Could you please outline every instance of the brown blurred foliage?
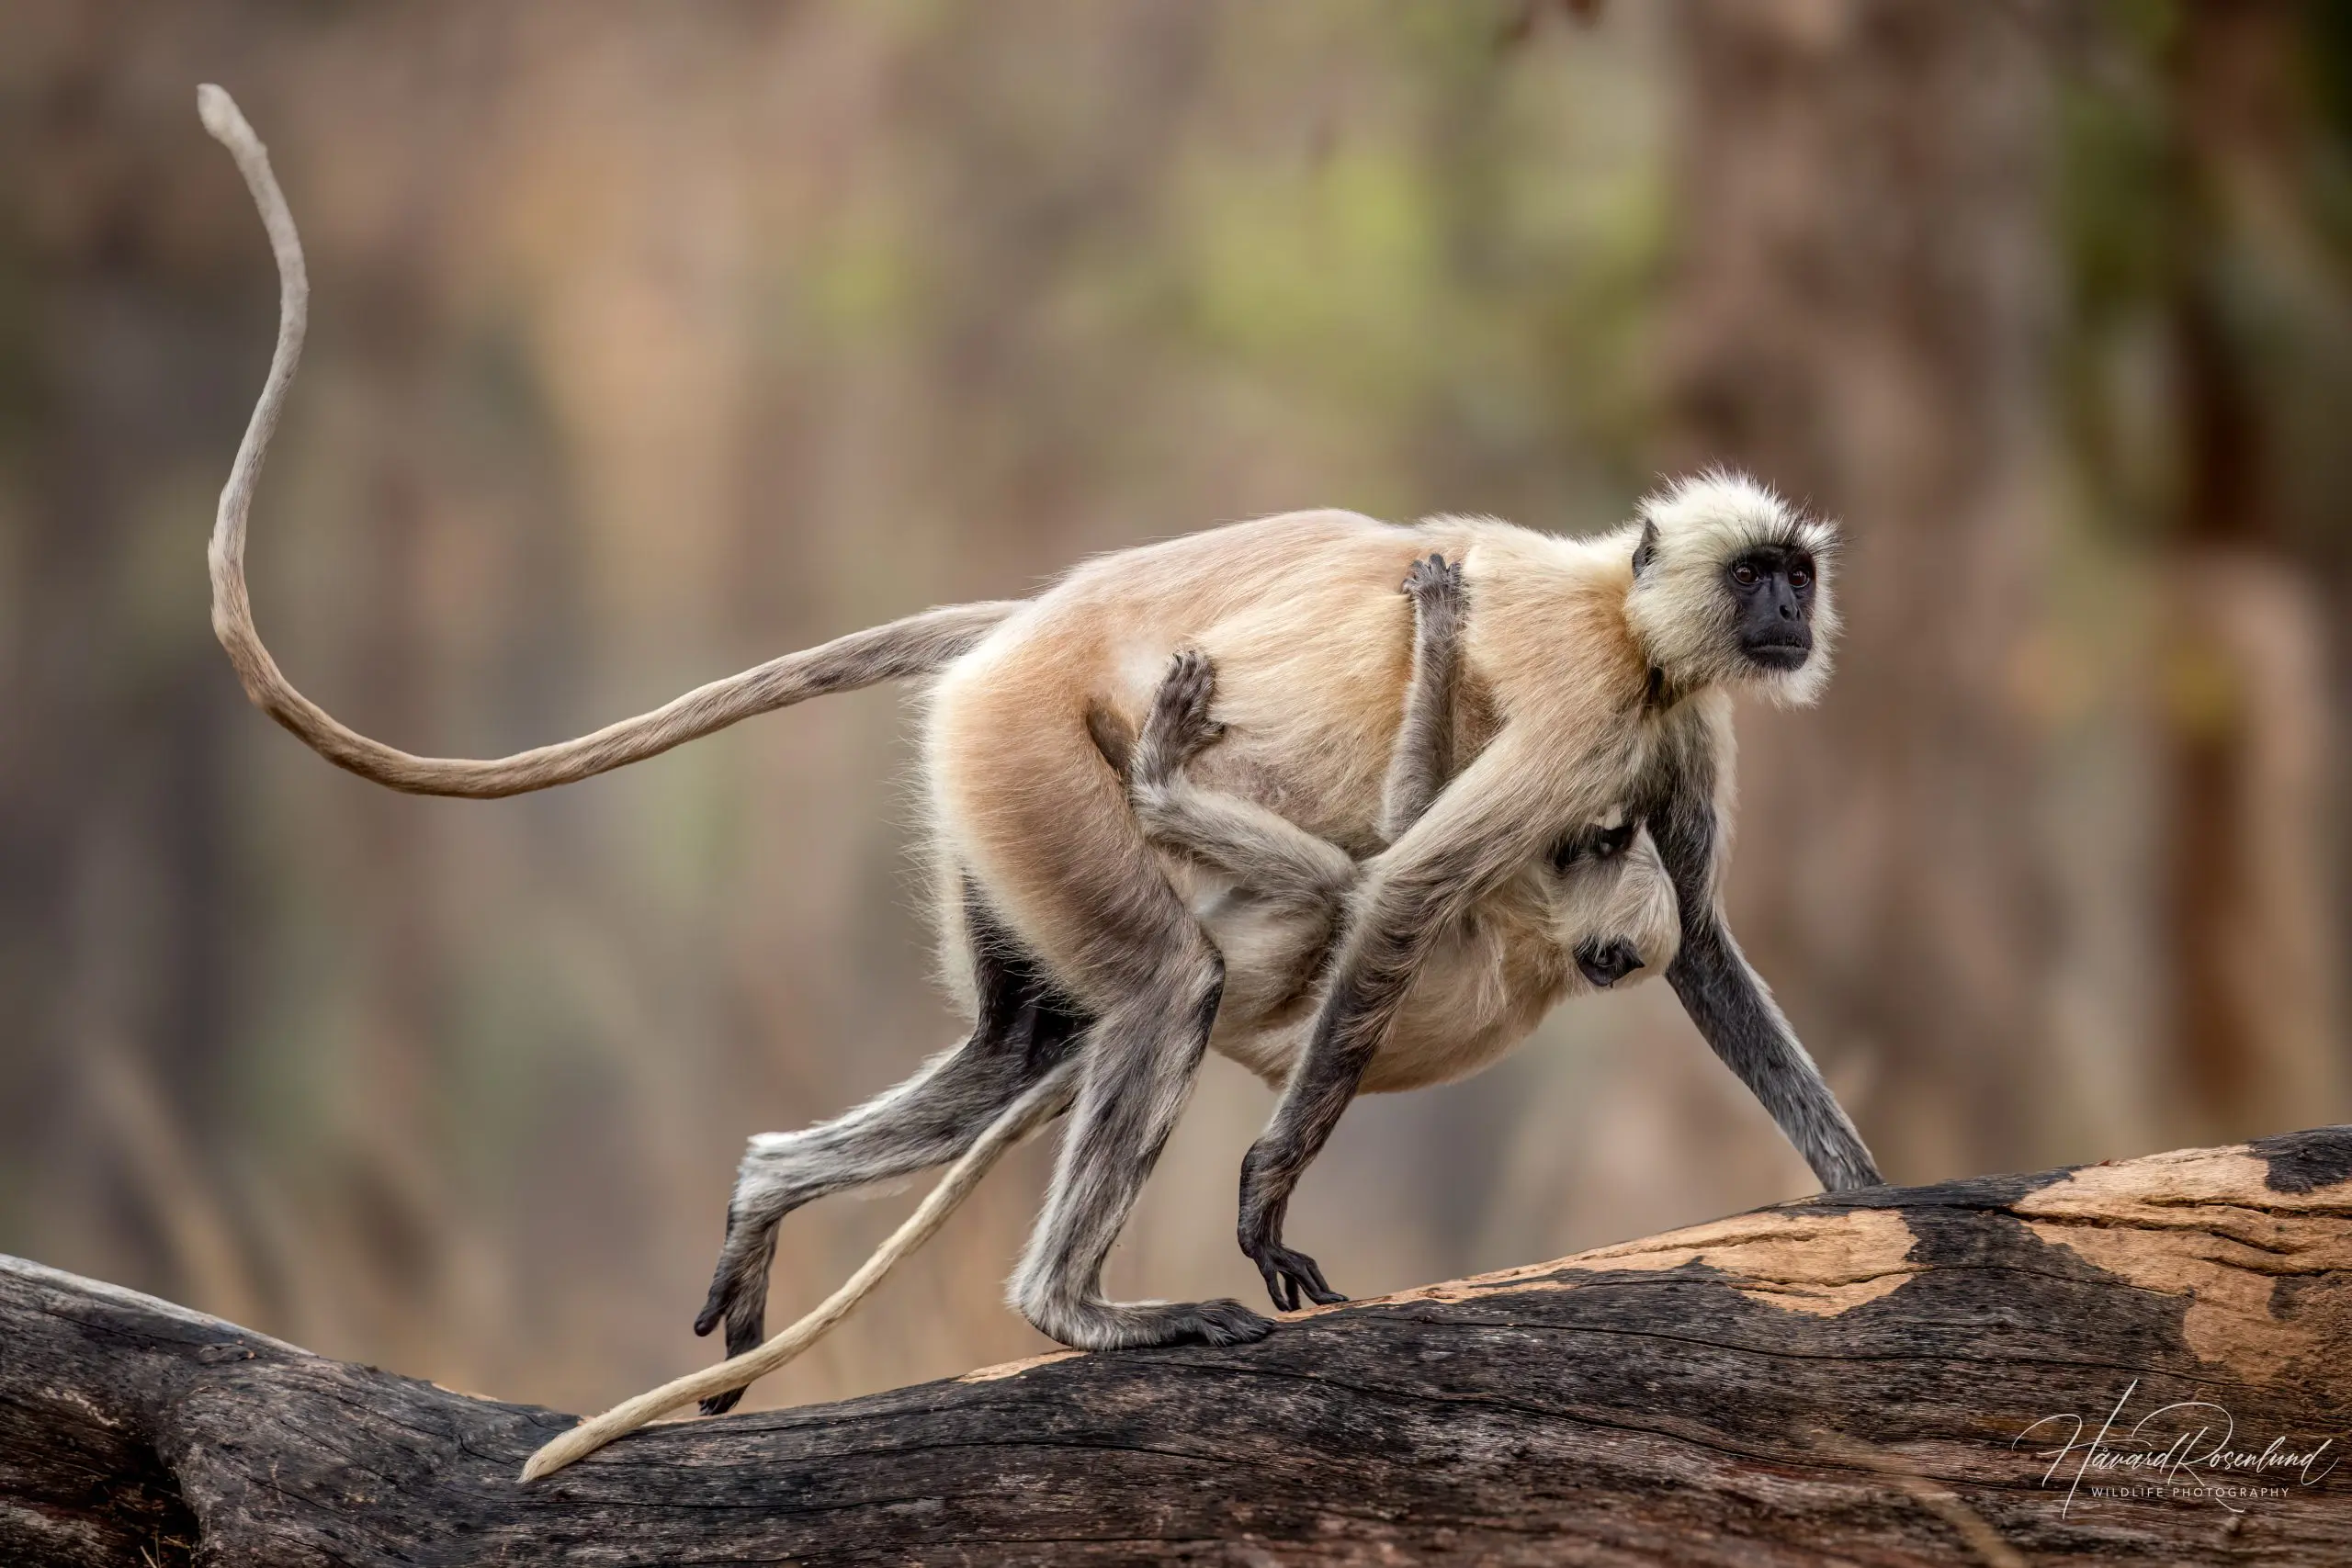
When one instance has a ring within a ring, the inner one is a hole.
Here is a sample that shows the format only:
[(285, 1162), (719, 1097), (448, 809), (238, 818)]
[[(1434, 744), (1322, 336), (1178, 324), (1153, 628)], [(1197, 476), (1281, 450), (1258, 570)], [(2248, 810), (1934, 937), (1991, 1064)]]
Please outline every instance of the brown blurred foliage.
[[(263, 236), (228, 160), (196, 124), (195, 84), (229, 85), (270, 146), (311, 252), (311, 345), (254, 525), (259, 617), (293, 678), (356, 726), (417, 750), (489, 753), (572, 733), (763, 657), (933, 603), (1022, 592), (1085, 553), (1293, 505), (1491, 512), (1570, 533), (1610, 525), (1662, 468), (1738, 462), (1848, 523), (1849, 640), (1823, 708), (1747, 714), (1735, 923), (1897, 1180), (2098, 1158), (2346, 1117), (2340, 968), (2351, 879), (2336, 825), (2351, 602), (2352, 25), (2324, 5), (1687, 0), (1674, 6), (1145, 2), (301, 6), (31, 0), (0, 15), (0, 1247), (184, 1299), (333, 1353), (569, 1408), (594, 1407), (708, 1355), (689, 1335), (742, 1138), (837, 1112), (948, 1042), (907, 852), (905, 710), (888, 692), (818, 704), (560, 795), (491, 805), (400, 798), (338, 774), (247, 708), (209, 634), (201, 556), (212, 502), (269, 354), (276, 297)], [(1804, 1170), (1655, 986), (1567, 1010), (1515, 1061), (1453, 1089), (1358, 1106), (1304, 1190), (1293, 1228), (1355, 1292), (1525, 1260), (1803, 1192)], [(1038, 1346), (998, 1299), (1045, 1169), (1030, 1150), (850, 1326), (759, 1394), (798, 1401), (950, 1371)], [(1269, 1098), (1215, 1061), (1114, 1266), (1125, 1293), (1255, 1293), (1230, 1236), (1235, 1171)], [(821, 1296), (902, 1205), (820, 1204), (786, 1225), (777, 1318)]]

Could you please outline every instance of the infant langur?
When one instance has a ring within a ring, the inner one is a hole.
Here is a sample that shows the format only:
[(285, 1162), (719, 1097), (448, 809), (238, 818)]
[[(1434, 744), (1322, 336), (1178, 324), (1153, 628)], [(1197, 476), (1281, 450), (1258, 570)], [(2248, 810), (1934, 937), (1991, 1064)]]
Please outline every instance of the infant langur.
[[(1223, 733), (1211, 714), (1216, 668), (1204, 652), (1178, 653), (1130, 752), (1115, 719), (1099, 711), (1090, 722), (1107, 760), (1128, 775), (1136, 815), (1151, 843), (1179, 857), (1169, 870), (1226, 965), (1227, 983), (1212, 1042), (1279, 1089), (1307, 1043), (1328, 962), (1365, 867), (1340, 847), (1247, 798), (1193, 784), (1184, 766)], [(1675, 893), (1648, 831), (1622, 808), (1568, 832), (1519, 874), (1519, 886), (1457, 919), (1440, 934), (1363, 1087), (1369, 1091), (1410, 1089), (1467, 1075), (1514, 1046), (1558, 1000), (1634, 975), (1662, 973), (1677, 953), (1680, 920)], [(1402, 586), (1415, 605), (1413, 675), (1385, 783), (1381, 833), (1390, 842), (1412, 828), (1442, 788), (1448, 774), (1463, 592), (1459, 567), (1436, 555), (1417, 563)]]

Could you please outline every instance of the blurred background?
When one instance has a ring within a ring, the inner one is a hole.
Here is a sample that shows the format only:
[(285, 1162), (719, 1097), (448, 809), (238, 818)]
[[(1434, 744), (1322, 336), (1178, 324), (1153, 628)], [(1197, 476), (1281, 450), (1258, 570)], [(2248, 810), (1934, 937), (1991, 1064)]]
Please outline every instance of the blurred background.
[[(1659, 473), (1736, 462), (1849, 525), (1848, 639), (1820, 709), (1745, 712), (1734, 923), (1895, 1180), (2047, 1167), (2348, 1119), (2342, 970), (2352, 871), (2336, 809), (2352, 686), (2352, 8), (2278, 0), (1680, 0), (1680, 4), (1178, 0), (400, 6), (24, 0), (0, 10), (0, 1249), (167, 1295), (330, 1352), (505, 1396), (592, 1409), (710, 1358), (690, 1336), (743, 1138), (837, 1113), (959, 1035), (931, 976), (910, 837), (905, 693), (831, 699), (568, 791), (499, 804), (411, 800), (342, 775), (249, 709), (208, 628), (203, 551), (213, 504), (272, 347), (277, 285), (247, 194), (194, 113), (197, 82), (228, 85), (270, 147), (311, 251), (311, 345), (254, 519), (258, 619), (292, 678), (354, 726), (415, 750), (486, 755), (573, 734), (763, 658), (936, 603), (1024, 593), (1089, 553), (1294, 506), (1488, 512), (1571, 534), (1611, 525)], [(1459, 1087), (1358, 1105), (1304, 1187), (1291, 1230), (1355, 1294), (1555, 1256), (1806, 1192), (1805, 1169), (1653, 985), (1566, 1009), (1514, 1060)], [(1045, 1348), (1000, 1299), (1048, 1161), (1030, 1148), (858, 1317), (752, 1399), (797, 1403), (948, 1373)], [(1121, 1294), (1261, 1293), (1231, 1238), (1236, 1169), (1271, 1097), (1215, 1058), (1112, 1269)], [(821, 1298), (913, 1200), (821, 1203), (785, 1225), (774, 1323)]]

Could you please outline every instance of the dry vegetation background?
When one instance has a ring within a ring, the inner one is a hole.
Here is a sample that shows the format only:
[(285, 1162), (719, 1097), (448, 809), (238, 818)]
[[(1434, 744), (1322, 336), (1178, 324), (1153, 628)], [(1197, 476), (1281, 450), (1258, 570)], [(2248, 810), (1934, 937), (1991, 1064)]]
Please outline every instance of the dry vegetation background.
[[(1298, 504), (1491, 512), (1571, 533), (1611, 524), (1660, 469), (1735, 460), (1849, 522), (1850, 637), (1821, 710), (1747, 714), (1735, 923), (1896, 1180), (2123, 1156), (2352, 1116), (2339, 984), (2352, 876), (2337, 823), (2352, 604), (2352, 40), (2343, 7), (2036, 0), (1746, 0), (1598, 6), (1060, 0), (704, 5), (149, 5), (33, 0), (0, 9), (0, 1248), (167, 1294), (328, 1351), (503, 1395), (592, 1408), (706, 1358), (690, 1335), (742, 1138), (829, 1115), (899, 1077), (958, 1029), (932, 991), (907, 830), (904, 699), (882, 690), (775, 716), (606, 780), (511, 804), (413, 801), (342, 776), (247, 708), (207, 628), (202, 553), (211, 506), (270, 351), (276, 285), (246, 194), (194, 114), (198, 81), (228, 85), (270, 145), (311, 251), (312, 345), (255, 519), (259, 618), (292, 677), (356, 727), (422, 751), (492, 753), (576, 732), (766, 656), (934, 603), (1024, 592), (1086, 553)], [(1355, 1293), (1537, 1258), (1804, 1192), (1804, 1170), (1655, 986), (1570, 1010), (1511, 1063), (1452, 1089), (1359, 1106), (1305, 1186), (1292, 1230)], [(849, 1327), (754, 1397), (797, 1402), (949, 1372), (1038, 1347), (998, 1298), (1046, 1168), (1031, 1150)], [(1270, 1098), (1216, 1060), (1113, 1267), (1125, 1293), (1258, 1293), (1230, 1236), (1237, 1166)], [(819, 1205), (785, 1227), (777, 1318), (814, 1302), (904, 1209), (904, 1199)]]

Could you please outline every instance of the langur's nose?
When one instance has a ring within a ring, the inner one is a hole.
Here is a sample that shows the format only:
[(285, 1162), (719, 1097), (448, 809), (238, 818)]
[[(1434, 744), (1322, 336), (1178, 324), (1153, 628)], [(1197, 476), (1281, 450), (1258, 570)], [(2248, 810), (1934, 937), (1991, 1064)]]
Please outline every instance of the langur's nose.
[(1598, 987), (1608, 988), (1629, 974), (1643, 967), (1643, 961), (1632, 942), (1622, 939), (1605, 945), (1589, 942), (1579, 945), (1575, 954), (1578, 970), (1589, 982)]

